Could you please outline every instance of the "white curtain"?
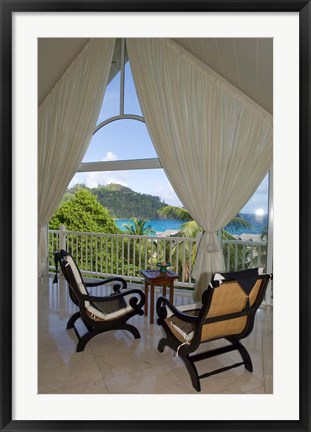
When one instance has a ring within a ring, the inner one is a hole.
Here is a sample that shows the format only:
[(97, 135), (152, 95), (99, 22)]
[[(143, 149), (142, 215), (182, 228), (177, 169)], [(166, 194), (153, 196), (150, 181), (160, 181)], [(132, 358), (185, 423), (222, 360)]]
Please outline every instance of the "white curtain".
[(39, 231), (38, 236), (39, 258), (38, 256), (39, 275), (45, 274), (47, 270), (47, 224), (57, 207), (69, 183), (79, 166), (90, 142), (95, 127), (109, 75), (114, 47), (115, 39), (91, 39), (54, 87), (52, 91), (39, 107), (38, 122), (38, 224)]
[(272, 116), (170, 39), (127, 39), (127, 46), (135, 83), (147, 127), (162, 165), (176, 193), (186, 209), (203, 230), (192, 275), (196, 281), (194, 299), (199, 301), (213, 273), (225, 270), (224, 258), (217, 237), (217, 231), (231, 221), (253, 194), (272, 164)]

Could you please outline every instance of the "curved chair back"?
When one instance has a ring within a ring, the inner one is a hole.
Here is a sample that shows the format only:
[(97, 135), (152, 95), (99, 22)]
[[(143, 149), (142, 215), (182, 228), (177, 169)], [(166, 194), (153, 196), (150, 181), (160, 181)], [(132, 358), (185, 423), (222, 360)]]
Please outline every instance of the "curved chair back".
[[(55, 260), (60, 264), (62, 272), (69, 286), (69, 294), (72, 301), (79, 307), (79, 294), (88, 294), (87, 290), (83, 281), (81, 273), (75, 261), (71, 255), (64, 250), (58, 252), (54, 252)], [(66, 266), (68, 263), (70, 266), (71, 272), (68, 272)], [(89, 304), (85, 304), (86, 308)]]
[(253, 327), (254, 319), (255, 314), (263, 299), (270, 276), (271, 275), (258, 275), (258, 269), (253, 269), (248, 272), (243, 272), (242, 278), (238, 278), (239, 272), (235, 273), (233, 280), (232, 273), (214, 276), (209, 289), (203, 296), (203, 307), (207, 308), (201, 331), (201, 342), (224, 337), (238, 335), (240, 339), (245, 337), (249, 334)]

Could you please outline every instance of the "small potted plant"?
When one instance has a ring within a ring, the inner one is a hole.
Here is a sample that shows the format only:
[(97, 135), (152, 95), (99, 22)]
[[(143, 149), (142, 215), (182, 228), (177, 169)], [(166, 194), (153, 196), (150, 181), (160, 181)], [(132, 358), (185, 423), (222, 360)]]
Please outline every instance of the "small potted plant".
[(166, 273), (168, 268), (171, 266), (171, 263), (164, 261), (157, 263), (157, 267), (159, 267), (161, 273)]

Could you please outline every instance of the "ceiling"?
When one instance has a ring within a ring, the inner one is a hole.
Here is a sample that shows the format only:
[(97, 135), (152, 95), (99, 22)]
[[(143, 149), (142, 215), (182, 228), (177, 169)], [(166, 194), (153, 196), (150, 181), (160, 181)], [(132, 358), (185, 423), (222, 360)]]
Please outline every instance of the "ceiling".
[(38, 104), (40, 105), (46, 97), (52, 90), (56, 83), (58, 81), (74, 59), (84, 47), (89, 39), (83, 38), (38, 38)]
[[(273, 110), (273, 38), (177, 38), (173, 40), (190, 52), (201, 61), (206, 64), (265, 109), (272, 114)], [(51, 91), (64, 72), (83, 48), (89, 39), (83, 38), (39, 38), (38, 43), (38, 98), (39, 106)], [(118, 38), (113, 58), (113, 62), (109, 80), (118, 72), (120, 61), (120, 40)]]
[(273, 38), (210, 38), (206, 39), (194, 38), (173, 39), (174, 40), (215, 71), (272, 114), (273, 108)]

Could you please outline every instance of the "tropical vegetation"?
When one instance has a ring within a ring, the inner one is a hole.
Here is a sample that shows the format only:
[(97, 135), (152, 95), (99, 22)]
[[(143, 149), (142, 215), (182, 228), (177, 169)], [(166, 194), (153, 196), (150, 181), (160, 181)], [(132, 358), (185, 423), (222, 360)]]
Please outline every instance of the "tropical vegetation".
[[(99, 203), (97, 197), (88, 190), (84, 188), (77, 187), (74, 192), (65, 194), (64, 198), (49, 223), (49, 228), (58, 230), (61, 225), (64, 225), (68, 231), (87, 233), (91, 232), (116, 234), (120, 232), (108, 210)], [(83, 268), (91, 270), (95, 265), (96, 260), (106, 260), (110, 263), (115, 261), (116, 258), (112, 252), (111, 239), (104, 249), (101, 244), (102, 239), (84, 235), (78, 238), (73, 235), (68, 235), (66, 249), (70, 248), (70, 252), (74, 254), (79, 263)], [(54, 250), (50, 250), (50, 257), (53, 251), (59, 248), (57, 237), (50, 246)], [(91, 252), (97, 250), (97, 256)], [(90, 256), (93, 257), (91, 262)]]
[(50, 229), (57, 229), (64, 224), (67, 230), (83, 232), (99, 232), (117, 234), (119, 230), (116, 225), (108, 210), (100, 204), (96, 196), (88, 190), (84, 188), (77, 188), (74, 193), (66, 194), (63, 200), (50, 221), (49, 225)]
[[(184, 221), (180, 231), (177, 235), (179, 236), (191, 238), (195, 237), (198, 233), (202, 232), (202, 229), (196, 221), (195, 222), (189, 212), (184, 208), (173, 206), (167, 206), (159, 209), (159, 215), (174, 218)], [(235, 264), (238, 268), (242, 267), (243, 263), (249, 261), (250, 249), (244, 250), (239, 246), (237, 250), (237, 258), (234, 248), (237, 246), (229, 243), (224, 250), (224, 257), (227, 264), (229, 260), (229, 269), (232, 269)], [(187, 261), (183, 260), (181, 256), (177, 256), (178, 261), (185, 278), (189, 277), (190, 260), (193, 267), (194, 266), (196, 251), (192, 246), (190, 251), (190, 243), (188, 249), (182, 254), (187, 256)], [(239, 214), (224, 228), (232, 228), (238, 229), (240, 228), (251, 229), (252, 225)], [(237, 239), (225, 229), (222, 229), (222, 240), (235, 240)]]
[[(166, 260), (177, 264), (174, 268), (179, 274), (183, 274), (183, 280), (190, 281), (192, 269), (195, 261), (196, 251), (195, 243), (191, 241), (201, 229), (186, 209), (177, 207), (164, 205), (156, 211), (159, 218), (174, 218), (184, 221), (181, 230), (172, 241), (168, 242), (159, 238), (151, 238), (155, 233), (146, 217), (133, 216), (122, 228), (129, 237), (113, 236), (93, 236), (87, 233), (100, 233), (119, 234), (124, 233), (116, 225), (109, 209), (102, 205), (99, 196), (94, 194), (92, 190), (80, 185), (78, 185), (66, 192), (49, 225), (50, 230), (58, 230), (62, 224), (69, 231), (84, 233), (78, 236), (74, 234), (67, 235), (67, 247), (77, 258), (80, 264), (84, 269), (93, 271), (97, 262), (107, 263), (110, 273), (117, 273), (122, 266), (123, 275), (138, 276), (142, 265), (155, 266), (156, 262)], [(243, 244), (237, 246), (229, 242), (224, 249), (225, 260), (230, 270), (242, 268), (242, 264), (249, 263), (256, 252), (254, 248), (247, 247)], [(231, 227), (250, 229), (252, 225), (239, 213), (222, 232), (222, 240), (235, 240), (237, 239), (226, 230)], [(52, 264), (52, 251), (59, 247), (57, 237), (55, 235), (50, 243), (50, 255)], [(132, 191), (119, 185), (109, 185), (108, 190), (123, 191)], [(137, 241), (133, 241), (132, 235), (141, 236), (149, 236), (149, 238), (140, 237)], [(188, 237), (190, 241), (182, 241), (177, 239), (181, 237)], [(143, 206), (136, 200), (136, 206)], [(120, 250), (127, 252), (121, 256)], [(261, 234), (265, 239), (265, 230)], [(105, 186), (96, 189), (104, 190)], [(238, 262), (238, 268), (234, 267)], [(137, 194), (142, 198), (142, 194)]]
[[(189, 212), (184, 208), (173, 206), (166, 206), (160, 209), (159, 209), (158, 213), (162, 216), (179, 219), (184, 222), (178, 235), (188, 237), (196, 237), (196, 234), (202, 231), (202, 228), (193, 219)], [(251, 229), (251, 224), (247, 221), (239, 214), (225, 227), (242, 228)], [(229, 234), (224, 228), (223, 232), (224, 232), (223, 236), (226, 238)]]
[(124, 232), (130, 235), (154, 235), (156, 234), (155, 230), (153, 230), (147, 219), (143, 218), (141, 218), (131, 217), (129, 223), (123, 224), (123, 226)]
[(154, 219), (159, 218), (158, 210), (168, 204), (163, 203), (159, 197), (147, 194), (136, 192), (129, 188), (118, 184), (110, 184), (105, 186), (101, 185), (90, 190), (98, 197), (99, 202), (108, 209), (110, 213), (114, 218), (125, 219), (132, 217), (147, 219)]

